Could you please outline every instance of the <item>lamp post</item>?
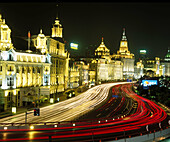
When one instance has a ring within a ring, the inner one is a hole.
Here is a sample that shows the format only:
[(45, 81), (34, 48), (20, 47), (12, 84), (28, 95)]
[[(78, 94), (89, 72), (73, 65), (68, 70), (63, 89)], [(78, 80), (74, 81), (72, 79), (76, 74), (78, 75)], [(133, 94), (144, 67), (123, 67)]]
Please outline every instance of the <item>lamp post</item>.
[(39, 89), (38, 96), (38, 109), (39, 107), (39, 101), (40, 93), (40, 89), (41, 85), (39, 85)]
[[(40, 93), (40, 89), (41, 85), (39, 85), (38, 92), (38, 109), (39, 107), (39, 101)], [(36, 86), (37, 85), (34, 85), (34, 90)], [(37, 97), (37, 92), (36, 94), (36, 99)]]

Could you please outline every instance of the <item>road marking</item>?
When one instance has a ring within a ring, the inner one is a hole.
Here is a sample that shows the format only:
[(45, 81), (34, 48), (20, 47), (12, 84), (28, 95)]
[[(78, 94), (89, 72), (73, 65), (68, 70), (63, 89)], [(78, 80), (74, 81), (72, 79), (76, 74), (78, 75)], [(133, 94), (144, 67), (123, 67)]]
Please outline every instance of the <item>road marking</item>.
[(110, 109), (108, 108), (104, 109), (106, 110)]

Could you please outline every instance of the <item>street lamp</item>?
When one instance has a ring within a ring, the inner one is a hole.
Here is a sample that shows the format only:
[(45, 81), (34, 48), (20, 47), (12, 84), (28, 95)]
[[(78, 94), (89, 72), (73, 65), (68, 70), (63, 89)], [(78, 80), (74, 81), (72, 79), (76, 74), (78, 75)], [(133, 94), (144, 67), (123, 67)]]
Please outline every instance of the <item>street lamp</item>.
[(54, 103), (54, 98), (50, 98), (50, 103)]
[[(39, 87), (38, 90), (38, 109), (39, 107), (39, 101), (40, 93), (40, 89), (41, 85), (37, 86)], [(34, 90), (36, 86), (37, 85), (34, 85)], [(36, 94), (36, 99), (37, 97), (37, 92)], [(36, 102), (37, 102), (37, 101), (36, 100)]]
[(16, 107), (12, 107), (12, 113), (15, 114), (16, 114)]

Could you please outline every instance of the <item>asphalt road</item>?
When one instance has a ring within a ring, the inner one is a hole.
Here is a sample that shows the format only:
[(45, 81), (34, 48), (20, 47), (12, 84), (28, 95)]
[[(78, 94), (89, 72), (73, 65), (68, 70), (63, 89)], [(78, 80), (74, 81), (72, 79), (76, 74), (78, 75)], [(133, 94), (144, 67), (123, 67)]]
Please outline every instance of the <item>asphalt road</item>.
[[(48, 106), (44, 107), (40, 109), (40, 116), (33, 116), (33, 113), (27, 115), (27, 121), (28, 123), (35, 122), (49, 122), (64, 121), (68, 121), (73, 120), (82, 115), (92, 110), (93, 108), (101, 103), (107, 99), (109, 90), (111, 86), (116, 85), (116, 83), (109, 83), (111, 84), (104, 85), (100, 85), (96, 86), (77, 96), (61, 102)], [(0, 123), (24, 123), (25, 121), (25, 113), (21, 113), (21, 114), (16, 115), (0, 119)], [(33, 111), (28, 112), (29, 113)]]
[[(32, 130), (28, 129), (20, 130), (1, 130), (0, 137), (0, 141), (58, 141), (62, 142), (63, 141), (75, 141), (73, 142), (79, 141), (83, 142), (84, 141), (100, 141), (100, 140), (104, 141), (117, 139), (150, 133), (155, 131), (159, 131), (168, 127), (168, 122), (169, 118), (163, 109), (151, 101), (141, 97), (134, 93), (131, 89), (131, 85), (128, 84), (116, 86), (112, 88), (109, 94), (109, 89), (114, 84), (103, 84), (98, 87), (94, 88), (93, 93), (91, 92), (89, 97), (93, 100), (96, 98), (100, 98), (107, 97), (100, 103), (96, 102), (91, 104), (90, 108), (92, 107), (93, 112), (87, 111), (87, 114), (80, 118), (78, 114), (78, 121), (71, 123), (65, 123), (57, 124), (57, 127), (47, 128), (37, 128)], [(86, 92), (86, 98), (89, 93)], [(86, 106), (83, 108), (86, 109)], [(97, 92), (95, 96), (95, 92)]]
[(119, 85), (117, 85), (111, 88), (107, 100), (94, 108), (93, 110), (77, 119), (78, 120), (84, 121), (91, 120), (97, 120), (97, 119), (101, 120), (101, 118), (105, 119), (106, 118), (114, 118), (112, 117), (118, 118), (118, 117), (120, 118), (125, 115), (133, 114), (136, 111), (137, 107), (137, 102), (131, 98), (125, 93), (122, 91), (121, 90), (121, 86)]

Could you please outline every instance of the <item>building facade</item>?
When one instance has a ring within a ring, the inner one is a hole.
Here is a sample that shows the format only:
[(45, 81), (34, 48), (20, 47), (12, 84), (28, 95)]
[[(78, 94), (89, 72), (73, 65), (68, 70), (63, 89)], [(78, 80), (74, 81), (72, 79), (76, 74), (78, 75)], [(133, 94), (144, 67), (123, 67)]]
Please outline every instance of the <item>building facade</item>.
[(117, 54), (113, 54), (112, 57), (112, 58), (116, 59), (120, 59), (122, 61), (123, 65), (123, 78), (126, 79), (131, 78), (131, 80), (134, 76), (134, 63), (135, 59), (134, 58), (134, 54), (130, 53), (130, 51), (128, 49), (128, 43), (125, 32), (125, 28), (123, 28), (123, 32), (121, 41), (120, 42), (120, 47), (118, 51), (117, 50)]
[(92, 85), (95, 81), (95, 84), (99, 84), (99, 82), (105, 81), (109, 81), (122, 80), (123, 78), (123, 65), (122, 61), (118, 60), (114, 60), (110, 54), (110, 50), (105, 46), (104, 41), (102, 36), (102, 40), (101, 43), (97, 49), (95, 51), (95, 58), (91, 60), (89, 68), (89, 80)]
[(45, 36), (40, 30), (40, 34), (37, 36), (36, 36), (33, 38), (34, 44), (38, 50), (40, 48), (43, 53), (47, 53), (51, 56), (50, 79), (50, 87), (49, 89), (51, 98), (55, 98), (54, 99), (55, 102), (57, 99), (57, 93), (63, 92), (68, 86), (68, 77), (69, 59), (69, 54), (65, 49), (65, 44), (64, 42), (62, 30), (63, 30), (62, 25), (61, 25), (59, 20), (57, 16), (53, 25), (52, 29), (52, 33), (51, 36)]
[(109, 62), (105, 59), (94, 59), (90, 64), (89, 70), (90, 82), (97, 84), (100, 82), (105, 81), (113, 81), (122, 80), (123, 78), (123, 65), (121, 61), (118, 61), (112, 60)]
[(25, 51), (18, 51), (13, 47), (11, 39), (11, 31), (9, 27), (5, 24), (5, 20), (3, 19), (2, 21), (2, 17), (0, 14), (0, 70), (0, 97), (2, 101), (0, 101), (0, 106), (1, 110), (0, 111), (3, 111), (9, 109), (14, 106), (16, 107), (29, 105), (31, 103), (38, 101), (38, 97), (41, 100), (49, 98), (49, 94), (43, 93), (42, 88), (49, 88), (50, 84), (50, 73), (51, 57), (49, 54), (35, 53), (29, 50)]
[(137, 79), (141, 78), (144, 74), (144, 66), (141, 59), (139, 62), (138, 61), (134, 67), (134, 78)]
[(159, 57), (155, 57), (155, 59), (146, 59), (146, 61), (144, 65), (144, 74), (151, 77), (159, 77), (165, 74), (165, 67), (162, 63), (161, 65), (160, 58)]
[(88, 85), (89, 79), (89, 65), (87, 65), (82, 61), (73, 61), (70, 63), (69, 70), (69, 87), (72, 88), (76, 88), (83, 85)]
[(170, 48), (168, 48), (168, 51), (166, 55), (165, 56), (165, 57), (163, 61), (161, 61), (161, 65), (164, 67), (163, 74), (165, 76), (170, 76)]

